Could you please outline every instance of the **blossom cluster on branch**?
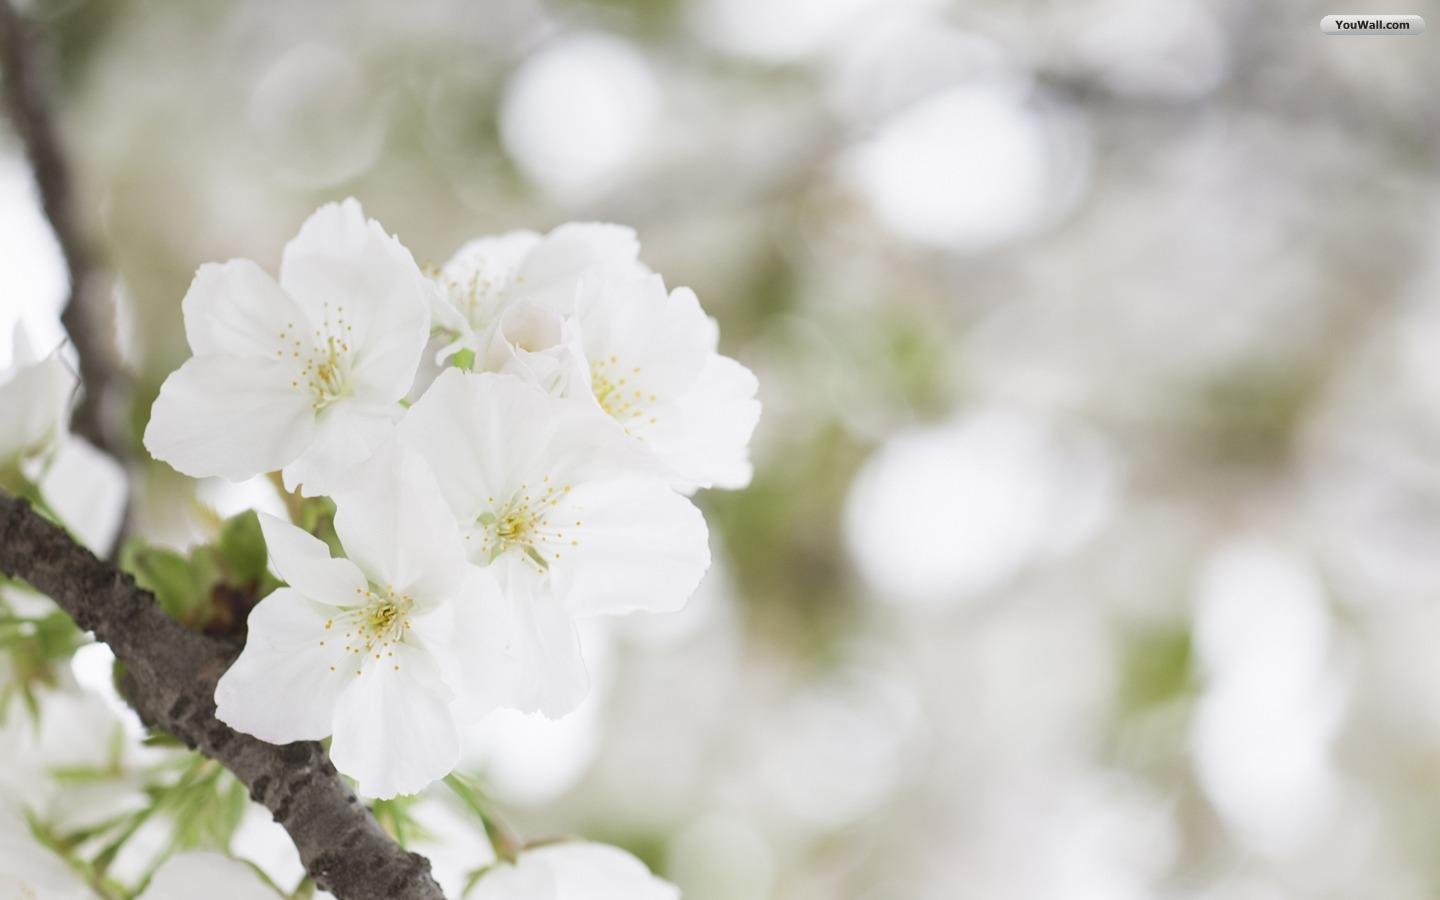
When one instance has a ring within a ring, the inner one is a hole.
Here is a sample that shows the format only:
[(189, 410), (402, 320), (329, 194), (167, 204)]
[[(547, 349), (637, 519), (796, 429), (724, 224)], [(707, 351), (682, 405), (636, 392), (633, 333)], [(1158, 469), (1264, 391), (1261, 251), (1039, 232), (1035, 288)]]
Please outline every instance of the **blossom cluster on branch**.
[[(562, 717), (582, 702), (589, 686), (576, 621), (591, 616), (676, 610), (683, 606), (711, 563), (707, 526), (691, 497), (699, 488), (741, 488), (751, 479), (748, 445), (760, 412), (754, 375), (718, 350), (718, 328), (689, 289), (671, 289), (641, 262), (634, 231), (608, 224), (566, 224), (544, 235), (520, 231), (467, 243), (444, 267), (423, 270), (399, 241), (349, 200), (320, 207), (285, 248), (277, 279), (248, 259), (201, 266), (183, 300), (185, 331), (193, 355), (163, 383), (143, 437), (149, 453), (187, 475), (240, 481), (275, 474), (299, 504), (333, 502), (333, 529), (307, 530), (307, 523), (259, 515), (269, 567), (281, 584), (250, 611), (244, 648), (215, 688), (216, 716), (234, 729), (275, 744), (328, 739), (331, 759), (362, 796), (383, 800), (419, 792), (456, 768), (464, 725), (501, 707)], [(515, 849), (477, 888), (482, 896), (578, 897), (607, 884), (633, 898), (676, 896), (627, 853), (600, 845), (565, 843)], [(23, 362), (0, 391), (25, 392), (25, 401), (0, 406), (26, 418), (6, 431), (3, 464), (27, 472), (75, 442), (64, 433), (77, 381), (56, 353), (49, 360)]]

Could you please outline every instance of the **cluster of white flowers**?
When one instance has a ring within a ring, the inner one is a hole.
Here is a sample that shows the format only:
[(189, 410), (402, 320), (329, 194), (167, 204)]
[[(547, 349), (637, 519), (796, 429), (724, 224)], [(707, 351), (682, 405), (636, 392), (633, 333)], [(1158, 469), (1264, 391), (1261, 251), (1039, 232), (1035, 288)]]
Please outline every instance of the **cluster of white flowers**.
[(588, 688), (574, 621), (580, 616), (679, 609), (709, 567), (708, 528), (688, 495), (701, 487), (741, 487), (749, 481), (748, 444), (759, 415), (754, 375), (717, 351), (717, 329), (689, 289), (670, 290), (639, 261), (635, 233), (615, 225), (570, 224), (543, 236), (525, 232), (474, 241), (435, 274), (422, 273), (409, 252), (350, 200), (320, 208), (285, 248), (278, 281), (243, 259), (200, 268), (182, 306), (192, 357), (164, 383), (144, 439), (149, 452), (186, 474), (240, 480), (279, 470), (288, 489), (333, 499), (341, 559), (322, 541), (282, 519), (261, 517), (273, 569), (287, 585), (261, 601), (251, 614), (246, 647), (216, 689), (218, 716), (236, 729), (275, 743), (331, 737), (333, 762), (369, 797), (414, 793), (452, 770), (460, 756), (459, 725), (501, 706), (561, 717), (579, 703)]

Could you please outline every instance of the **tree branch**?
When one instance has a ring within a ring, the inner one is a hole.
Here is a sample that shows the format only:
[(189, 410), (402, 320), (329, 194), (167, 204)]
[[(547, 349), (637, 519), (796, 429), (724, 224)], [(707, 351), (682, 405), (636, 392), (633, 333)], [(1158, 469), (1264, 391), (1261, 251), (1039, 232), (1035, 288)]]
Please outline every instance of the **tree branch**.
[(72, 429), (111, 455), (124, 460), (128, 454), (107, 423), (105, 410), (109, 395), (123, 380), (114, 343), (114, 323), (104, 293), (104, 280), (98, 271), (74, 209), (71, 174), (49, 111), (47, 78), (37, 57), (41, 44), (9, 0), (0, 0), (0, 74), (3, 78), (3, 100), (11, 120), (26, 150), (46, 215), (64, 257), (70, 284), (70, 295), (61, 319), (77, 352), (84, 394), (73, 416)]
[(121, 690), (150, 727), (164, 729), (232, 771), (290, 834), (305, 866), (318, 885), (342, 900), (380, 900), (387, 897), (444, 900), (424, 857), (404, 850), (392, 841), (337, 773), (320, 744), (306, 741), (277, 747), (237, 732), (216, 719), (213, 696), (216, 683), (233, 659), (234, 647), (190, 630), (166, 615), (148, 592), (139, 588), (128, 574), (97, 558), (21, 500), (0, 491), (0, 574), (20, 578), (51, 598), (80, 625), (110, 646), (126, 669)]

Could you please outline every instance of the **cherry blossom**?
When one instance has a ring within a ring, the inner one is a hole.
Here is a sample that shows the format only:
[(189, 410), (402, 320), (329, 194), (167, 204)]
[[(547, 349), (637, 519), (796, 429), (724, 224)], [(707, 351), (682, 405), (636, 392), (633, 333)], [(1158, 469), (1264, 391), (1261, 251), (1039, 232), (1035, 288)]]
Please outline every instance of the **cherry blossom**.
[(201, 266), (183, 302), (187, 337), (194, 356), (167, 379), (154, 406), (144, 443), (155, 457), (194, 477), (221, 476), (235, 481), (282, 469), (286, 487), (312, 495), (330, 492), (386, 438), (403, 409), (399, 404), (411, 387), (428, 332), (429, 285), (406, 248), (363, 213), (357, 201), (322, 206), (285, 248), (278, 283), (253, 262), (242, 260)]
[(287, 584), (261, 601), (250, 614), (246, 647), (216, 688), (217, 716), (234, 728), (275, 744), (333, 736), (331, 755), (337, 769), (357, 779), (361, 794), (383, 798), (416, 791), (451, 771), (460, 755), (451, 688), (445, 677), (454, 597), (485, 597), (485, 574), (466, 563), (460, 535), (425, 463), (416, 456), (387, 456), (375, 466), (384, 473), (336, 497), (335, 528), (349, 557), (333, 559), (325, 543), (288, 523), (264, 514), (260, 519), (274, 570)]

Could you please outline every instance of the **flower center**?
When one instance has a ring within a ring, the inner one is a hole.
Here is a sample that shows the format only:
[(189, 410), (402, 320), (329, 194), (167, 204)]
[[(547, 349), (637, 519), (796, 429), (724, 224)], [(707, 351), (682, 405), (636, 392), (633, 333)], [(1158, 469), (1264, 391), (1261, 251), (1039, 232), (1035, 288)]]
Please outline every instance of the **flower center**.
[[(555, 508), (570, 490), (570, 485), (556, 487), (547, 475), (542, 481), (541, 489), (533, 491), (523, 483), (508, 503), (494, 506), (477, 517), (480, 537), (479, 556), (487, 565), (512, 549), (521, 554), (541, 571), (548, 569), (549, 561), (560, 557), (560, 552), (555, 547), (566, 542), (566, 532), (555, 513)], [(575, 547), (579, 542), (571, 539), (568, 544)], [(496, 499), (488, 498), (493, 505)]]
[(451, 301), (475, 330), (480, 330), (489, 326), (494, 320), (501, 297), (509, 287), (517, 281), (513, 273), (504, 266), (489, 263), (481, 259), (474, 264), (475, 268), (465, 277), (457, 278), (440, 275), (436, 278), (442, 285)]
[[(365, 659), (372, 656), (375, 661), (394, 657), (393, 646), (403, 642), (406, 633), (411, 627), (410, 612), (415, 604), (412, 596), (398, 593), (391, 587), (380, 587), (371, 583), (364, 589), (357, 588), (357, 605), (348, 608), (325, 623), (325, 631), (332, 631), (337, 625), (343, 628), (344, 651), (361, 657), (355, 662), (357, 675), (363, 675)], [(393, 667), (398, 671), (399, 665)]]
[(347, 321), (343, 305), (336, 305), (333, 310), (328, 302), (323, 305), (323, 319), (309, 342), (291, 335), (296, 333), (294, 323), (290, 323), (279, 335), (282, 345), (276, 356), (283, 358), (285, 354), (284, 345), (291, 345), (290, 356), (301, 367), (291, 386), (309, 393), (313, 411), (318, 414), (348, 393), (348, 381), (353, 325)]
[[(624, 374), (617, 357), (612, 355), (608, 358), (592, 362), (590, 367), (592, 392), (603, 411), (623, 425), (638, 418), (646, 416), (648, 405), (656, 402), (656, 395), (634, 387), (629, 381), (641, 372), (641, 367), (634, 367)], [(655, 424), (656, 418), (649, 415), (646, 424)], [(627, 424), (626, 431), (630, 430)]]

